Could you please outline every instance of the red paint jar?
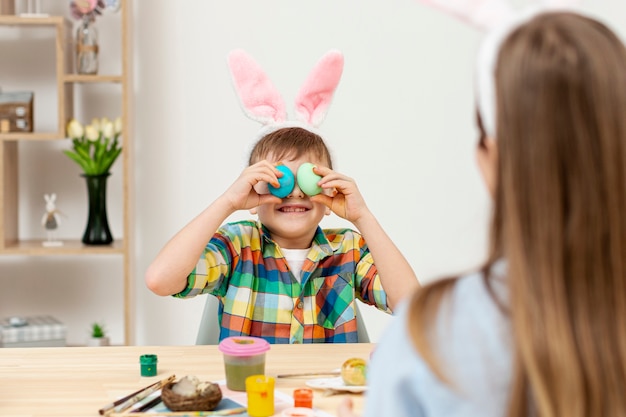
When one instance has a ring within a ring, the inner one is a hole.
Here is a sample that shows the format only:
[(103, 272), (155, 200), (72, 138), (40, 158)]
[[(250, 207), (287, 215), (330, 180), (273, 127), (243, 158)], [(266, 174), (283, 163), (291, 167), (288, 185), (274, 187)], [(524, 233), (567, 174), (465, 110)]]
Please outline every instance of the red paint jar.
[(294, 407), (313, 408), (313, 390), (306, 388), (302, 388), (298, 389), (295, 389), (293, 393), (294, 403)]

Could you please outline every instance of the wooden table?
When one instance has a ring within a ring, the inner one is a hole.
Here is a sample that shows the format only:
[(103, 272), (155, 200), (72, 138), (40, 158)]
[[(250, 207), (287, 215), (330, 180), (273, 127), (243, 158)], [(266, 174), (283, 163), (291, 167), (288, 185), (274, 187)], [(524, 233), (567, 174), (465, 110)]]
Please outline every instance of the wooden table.
[[(0, 348), (0, 415), (7, 417), (35, 416), (40, 417), (80, 417), (99, 416), (98, 411), (101, 407), (150, 384), (175, 374), (177, 379), (187, 375), (195, 375), (201, 380), (217, 381), (225, 378), (222, 352), (218, 351), (217, 346), (121, 346), (117, 347), (19, 348)], [(344, 361), (351, 357), (368, 358), (375, 345), (363, 344), (328, 344), (272, 345), (266, 357), (266, 375), (271, 376), (290, 373), (327, 371), (339, 368)], [(334, 415), (342, 398), (351, 395), (355, 404), (355, 410), (360, 413), (363, 405), (362, 395), (345, 393), (325, 397), (318, 389), (314, 393), (314, 407)], [(154, 377), (141, 377), (139, 359), (142, 354), (156, 354), (158, 358), (158, 374)], [(314, 377), (276, 378), (276, 389), (290, 395), (295, 388), (306, 386), (305, 381)]]

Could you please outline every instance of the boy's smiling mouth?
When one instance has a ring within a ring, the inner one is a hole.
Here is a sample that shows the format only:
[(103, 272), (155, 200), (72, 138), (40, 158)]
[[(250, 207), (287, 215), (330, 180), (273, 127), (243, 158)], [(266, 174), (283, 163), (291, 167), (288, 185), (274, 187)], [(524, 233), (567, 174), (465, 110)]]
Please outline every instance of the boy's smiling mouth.
[(309, 208), (304, 206), (298, 205), (284, 205), (286, 206), (279, 207), (278, 210), (279, 211), (283, 213), (300, 213), (305, 212), (310, 210)]

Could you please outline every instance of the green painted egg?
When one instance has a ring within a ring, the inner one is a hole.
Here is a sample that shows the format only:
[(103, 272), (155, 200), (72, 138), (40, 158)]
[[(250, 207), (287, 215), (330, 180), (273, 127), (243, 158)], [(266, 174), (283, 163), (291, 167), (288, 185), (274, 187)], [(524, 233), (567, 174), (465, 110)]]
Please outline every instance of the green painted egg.
[(299, 188), (306, 194), (310, 196), (316, 195), (322, 192), (322, 188), (317, 185), (317, 183), (322, 177), (318, 175), (313, 172), (314, 164), (310, 163), (303, 163), (298, 169), (296, 177)]

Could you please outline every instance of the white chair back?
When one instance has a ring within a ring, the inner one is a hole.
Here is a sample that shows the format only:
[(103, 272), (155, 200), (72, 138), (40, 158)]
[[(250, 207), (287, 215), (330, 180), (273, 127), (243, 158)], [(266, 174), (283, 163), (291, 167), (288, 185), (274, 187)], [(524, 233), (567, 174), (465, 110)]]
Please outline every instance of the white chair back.
[(196, 345), (217, 345), (219, 341), (220, 326), (218, 324), (218, 312), (219, 302), (218, 298), (212, 295), (206, 295), (207, 300), (206, 300), (202, 316), (200, 322), (199, 328), (196, 341)]

